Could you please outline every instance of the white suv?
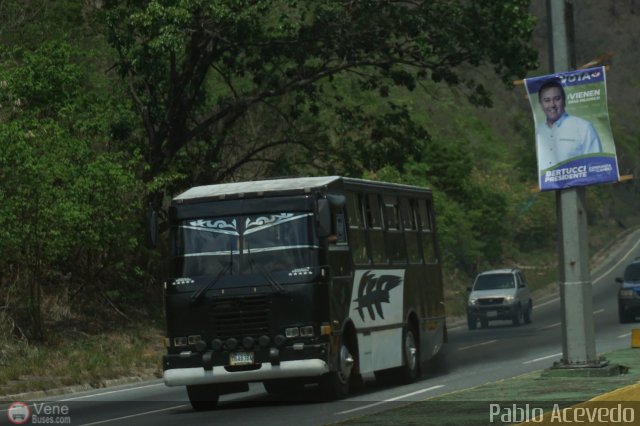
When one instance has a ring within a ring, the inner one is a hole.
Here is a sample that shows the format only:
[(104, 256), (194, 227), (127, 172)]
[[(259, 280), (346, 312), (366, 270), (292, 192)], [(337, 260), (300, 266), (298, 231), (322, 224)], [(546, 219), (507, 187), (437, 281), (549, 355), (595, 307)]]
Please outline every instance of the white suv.
[(511, 320), (515, 326), (525, 323), (530, 323), (532, 315), (532, 302), (526, 280), (521, 270), (517, 268), (511, 269), (499, 269), (482, 272), (476, 277), (473, 287), (468, 289), (470, 292), (467, 305), (467, 314), (468, 326), (470, 330), (476, 329), (478, 320), (482, 328), (487, 327), (490, 320)]

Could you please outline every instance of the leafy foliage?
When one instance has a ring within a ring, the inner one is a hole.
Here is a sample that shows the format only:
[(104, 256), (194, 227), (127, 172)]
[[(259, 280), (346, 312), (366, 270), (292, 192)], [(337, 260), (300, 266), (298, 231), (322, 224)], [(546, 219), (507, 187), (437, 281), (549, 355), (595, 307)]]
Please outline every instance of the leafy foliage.
[(501, 198), (473, 184), (474, 157), (464, 139), (434, 137), (407, 94), (430, 95), (424, 85), (430, 81), (452, 85), (478, 105), (490, 104), (487, 92), (468, 68), (488, 63), (505, 83), (524, 74), (534, 63), (535, 53), (527, 44), (534, 22), (526, 10), (527, 1), (451, 2), (300, 0), (109, 0), (101, 2), (35, 0), (24, 4), (11, 0), (0, 0), (0, 177), (0, 246), (1, 288), (11, 304), (16, 334), (43, 338), (48, 321), (68, 319), (99, 302), (126, 316), (117, 305), (132, 307), (152, 289), (153, 277), (145, 272), (160, 269), (138, 246), (143, 206), (149, 201), (162, 206), (165, 194), (196, 184), (287, 174), (394, 175), (394, 179), (435, 186), (441, 211), (442, 236), (449, 265), (467, 268), (480, 259), (500, 257), (501, 238), (490, 240), (500, 221), (483, 228), (489, 200), (501, 204)]
[(110, 152), (105, 144), (110, 114), (119, 109), (103, 111), (109, 97), (101, 99), (96, 91), (87, 92), (89, 75), (83, 71), (75, 50), (65, 43), (46, 43), (34, 51), (14, 51), (7, 65), (0, 67), (0, 80), (4, 89), (0, 93), (0, 117), (4, 122), (0, 129), (0, 180), (2, 184), (0, 195), (0, 246), (3, 287), (25, 286), (22, 290), (28, 297), (16, 297), (15, 306), (24, 306), (29, 316), (18, 318), (23, 327), (37, 337), (44, 337), (44, 321), (41, 311), (47, 294), (78, 295), (84, 288), (94, 286), (95, 294), (104, 295), (104, 287), (118, 283), (127, 258), (132, 256), (138, 245), (136, 218), (139, 214), (139, 187), (135, 174), (137, 158), (130, 159), (118, 152)]
[[(156, 259), (138, 246), (143, 208), (151, 201), (157, 206), (166, 205), (166, 195), (196, 184), (284, 175), (342, 174), (418, 184), (434, 188), (445, 268), (466, 275), (486, 266), (515, 262), (521, 253), (553, 248), (555, 224), (554, 203), (551, 195), (530, 193), (535, 161), (530, 116), (514, 106), (522, 96), (497, 88), (500, 79), (509, 88), (512, 79), (522, 77), (537, 64), (529, 40), (535, 23), (526, 0), (487, 1), (303, 0), (106, 0), (102, 2), (34, 0), (27, 2), (0, 0), (0, 244), (1, 290), (14, 302), (20, 292), (29, 296), (23, 304), (15, 304), (17, 326), (33, 323), (35, 336), (51, 318), (67, 319), (95, 301), (126, 316), (154, 291), (154, 283), (162, 273)], [(597, 188), (589, 201), (598, 211), (589, 215), (590, 224), (632, 224), (633, 204), (621, 203), (606, 188)], [(637, 137), (616, 135), (623, 169), (633, 171)], [(72, 311), (53, 312), (48, 302), (54, 299)], [(625, 198), (638, 192), (635, 184), (618, 190)], [(499, 112), (494, 115), (476, 108), (493, 104)]]
[[(289, 151), (310, 150), (305, 125), (298, 126), (298, 117), (317, 114), (330, 105), (323, 96), (327, 84), (336, 84), (345, 78), (357, 84), (357, 90), (376, 93), (384, 99), (396, 86), (414, 90), (422, 80), (430, 79), (469, 88), (468, 95), (480, 103), (488, 103), (486, 92), (473, 78), (461, 77), (459, 66), (489, 63), (506, 82), (523, 74), (534, 65), (535, 53), (526, 45), (535, 21), (526, 12), (527, 1), (451, 2), (300, 0), (228, 0), (213, 2), (199, 0), (169, 1), (112, 1), (106, 3), (110, 42), (119, 54), (118, 71), (128, 86), (144, 125), (146, 137), (142, 151), (149, 166), (148, 180), (171, 171), (187, 175), (192, 168), (200, 171), (202, 179), (215, 183), (228, 179), (266, 150), (276, 150), (280, 146), (288, 146)], [(370, 123), (372, 142), (365, 151), (364, 168), (380, 166), (379, 158), (395, 149), (383, 146), (398, 135), (387, 124), (401, 113), (394, 112), (365, 120)], [(276, 123), (274, 132), (260, 134), (259, 139), (241, 136), (242, 132), (260, 113), (259, 121)], [(331, 124), (315, 122), (315, 132), (331, 131)], [(232, 144), (234, 155), (227, 155)]]

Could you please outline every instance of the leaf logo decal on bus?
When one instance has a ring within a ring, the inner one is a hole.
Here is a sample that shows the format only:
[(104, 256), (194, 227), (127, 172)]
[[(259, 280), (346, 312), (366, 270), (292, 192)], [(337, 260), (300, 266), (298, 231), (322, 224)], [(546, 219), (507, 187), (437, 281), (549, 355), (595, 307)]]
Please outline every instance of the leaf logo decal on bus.
[(354, 301), (358, 303), (357, 310), (362, 320), (365, 321), (364, 311), (365, 307), (368, 310), (371, 320), (375, 320), (376, 316), (373, 309), (374, 306), (380, 318), (384, 319), (382, 303), (390, 303), (390, 290), (400, 285), (402, 277), (394, 275), (383, 275), (377, 276), (370, 271), (366, 271), (363, 275), (359, 283), (358, 296)]

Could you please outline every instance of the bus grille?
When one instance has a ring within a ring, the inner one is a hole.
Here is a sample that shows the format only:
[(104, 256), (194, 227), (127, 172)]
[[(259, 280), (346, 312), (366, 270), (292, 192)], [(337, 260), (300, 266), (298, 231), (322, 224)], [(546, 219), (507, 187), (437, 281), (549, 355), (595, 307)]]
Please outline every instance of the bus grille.
[(250, 336), (257, 337), (264, 334), (269, 334), (270, 327), (269, 326), (271, 313), (270, 300), (265, 296), (239, 296), (241, 297), (218, 298), (214, 299), (211, 305), (210, 314), (214, 335), (219, 338), (237, 337)]

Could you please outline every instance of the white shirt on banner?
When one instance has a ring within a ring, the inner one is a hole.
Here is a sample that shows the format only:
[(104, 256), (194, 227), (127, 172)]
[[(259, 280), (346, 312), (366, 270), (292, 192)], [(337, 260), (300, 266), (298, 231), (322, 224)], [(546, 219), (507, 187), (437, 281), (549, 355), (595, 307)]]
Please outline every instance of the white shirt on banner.
[(571, 158), (593, 153), (598, 153), (602, 152), (602, 144), (596, 131), (590, 122), (581, 118), (569, 115), (565, 112), (560, 118), (549, 127), (546, 121), (538, 125), (536, 134), (537, 148), (538, 167), (540, 171), (545, 170), (559, 163), (567, 160)]

